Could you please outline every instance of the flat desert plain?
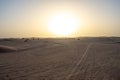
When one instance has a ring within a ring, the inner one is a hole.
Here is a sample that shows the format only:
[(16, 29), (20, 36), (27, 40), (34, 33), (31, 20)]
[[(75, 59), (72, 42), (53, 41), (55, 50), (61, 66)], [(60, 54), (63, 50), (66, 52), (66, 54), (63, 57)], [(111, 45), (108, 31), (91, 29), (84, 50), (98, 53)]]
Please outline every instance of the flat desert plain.
[(83, 37), (79, 38), (47, 38), (43, 39), (37, 38), (33, 38), (25, 39), (27, 38), (19, 39), (0, 39), (0, 80), (120, 80), (120, 38), (118, 37), (86, 37), (87, 38)]

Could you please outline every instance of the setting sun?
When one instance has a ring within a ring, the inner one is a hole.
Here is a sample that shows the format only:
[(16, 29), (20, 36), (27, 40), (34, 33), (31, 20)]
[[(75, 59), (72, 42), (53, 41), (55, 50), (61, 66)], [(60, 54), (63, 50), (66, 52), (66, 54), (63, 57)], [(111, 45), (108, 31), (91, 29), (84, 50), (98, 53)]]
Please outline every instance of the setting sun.
[(72, 14), (68, 13), (60, 13), (58, 14), (57, 14), (51, 17), (49, 21), (48, 22), (48, 27), (51, 32), (57, 35), (62, 36), (72, 34), (76, 29), (77, 31), (78, 25), (78, 21), (76, 17)]

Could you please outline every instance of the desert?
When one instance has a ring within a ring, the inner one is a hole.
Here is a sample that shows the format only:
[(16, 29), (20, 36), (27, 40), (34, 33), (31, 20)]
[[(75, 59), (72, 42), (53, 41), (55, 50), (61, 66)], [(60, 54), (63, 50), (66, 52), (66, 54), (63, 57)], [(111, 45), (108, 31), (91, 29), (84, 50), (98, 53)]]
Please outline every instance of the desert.
[(19, 39), (21, 38), (13, 39), (0, 39), (0, 80), (120, 80), (120, 46), (119, 41), (120, 43), (120, 38), (118, 37), (81, 37), (79, 38), (25, 38)]

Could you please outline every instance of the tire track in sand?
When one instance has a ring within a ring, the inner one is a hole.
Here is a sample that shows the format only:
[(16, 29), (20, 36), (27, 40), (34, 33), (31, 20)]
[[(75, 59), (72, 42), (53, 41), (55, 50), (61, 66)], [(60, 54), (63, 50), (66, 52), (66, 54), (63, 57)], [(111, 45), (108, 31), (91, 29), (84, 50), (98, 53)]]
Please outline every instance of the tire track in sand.
[(65, 79), (66, 80), (70, 80), (70, 79), (77, 69), (78, 67), (81, 63), (85, 57), (86, 55), (87, 57), (87, 54), (92, 44), (93, 43), (90, 43), (85, 50), (85, 51), (81, 58), (77, 63), (73, 69), (72, 69), (70, 73)]

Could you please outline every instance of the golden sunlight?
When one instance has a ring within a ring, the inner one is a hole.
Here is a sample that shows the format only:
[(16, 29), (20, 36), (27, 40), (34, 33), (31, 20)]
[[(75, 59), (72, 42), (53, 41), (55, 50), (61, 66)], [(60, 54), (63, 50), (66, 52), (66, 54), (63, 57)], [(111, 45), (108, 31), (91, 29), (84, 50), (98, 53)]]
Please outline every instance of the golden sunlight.
[(73, 33), (77, 30), (78, 26), (78, 21), (76, 17), (75, 16), (75, 15), (68, 13), (63, 12), (65, 13), (60, 13), (52, 16), (49, 20), (48, 23), (48, 27), (51, 32), (59, 36), (63, 36), (72, 34)]

